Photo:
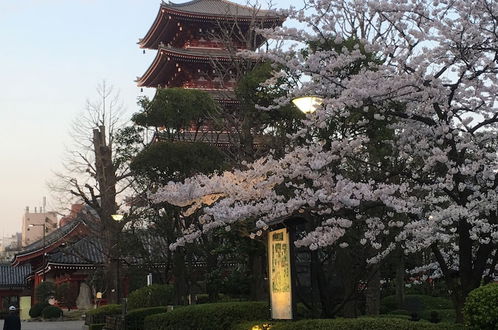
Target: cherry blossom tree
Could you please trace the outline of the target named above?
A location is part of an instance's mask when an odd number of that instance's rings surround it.
[[[377,251],[368,261],[375,264],[400,246],[408,254],[430,248],[435,261],[416,270],[430,276],[443,278],[454,301],[458,321],[463,321],[461,311],[467,294],[473,289],[497,276],[498,248],[498,161],[497,157],[498,87],[498,3],[490,0],[423,0],[401,1],[310,0],[303,10],[289,9],[284,13],[309,27],[304,30],[286,27],[266,32],[268,38],[293,40],[295,45],[262,55],[245,53],[246,56],[262,56],[287,69],[274,74],[303,78],[294,95],[319,95],[325,100],[323,106],[307,118],[282,157],[269,155],[238,169],[210,176],[202,175],[191,177],[182,182],[170,182],[152,195],[153,201],[203,209],[197,224],[192,226],[170,248],[180,246],[197,238],[203,233],[223,226],[228,230],[233,223],[253,218],[259,230],[253,235],[261,235],[271,220],[306,213],[322,222],[294,244],[314,250],[329,246],[348,247],[346,232],[359,223],[363,231],[360,243]],[[375,127],[388,129],[391,133],[373,141],[371,131]],[[372,156],[371,148],[389,148],[380,158]],[[289,98],[276,99],[275,107],[289,104]],[[273,111],[271,106],[261,111]]]

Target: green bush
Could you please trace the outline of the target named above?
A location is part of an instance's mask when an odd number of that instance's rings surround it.
[[[183,330],[198,329],[209,330],[230,329],[236,324],[245,321],[257,320],[269,317],[267,302],[231,302],[229,303],[217,303],[187,306],[176,309],[167,313],[152,315],[145,318],[145,330]]]
[[[56,285],[55,283],[48,281],[44,281],[37,286],[35,290],[35,296],[37,301],[42,302],[48,302],[49,299],[55,295]]]
[[[105,317],[108,315],[116,315],[121,313],[122,309],[121,305],[113,304],[109,304],[111,305],[105,305],[95,309],[87,312],[85,318],[85,324],[87,325],[105,323]]]
[[[427,309],[420,312],[417,312],[420,317],[425,320],[431,320],[431,313],[436,312],[440,318],[440,321],[443,322],[454,323],[456,314],[454,309]],[[386,314],[381,314],[381,316],[400,317],[407,318],[413,313],[407,310],[393,310]]]
[[[429,310],[452,309],[453,307],[452,303],[449,299],[442,297],[436,297],[425,295],[406,295],[404,303],[400,306],[397,305],[395,296],[387,296],[381,300],[381,309],[383,313],[388,314],[395,310],[406,310],[410,312],[420,312],[425,310]]]
[[[238,330],[251,330],[256,324],[261,329],[265,329],[264,325],[271,324],[271,330],[360,330],[464,330],[464,325],[448,324],[434,324],[422,321],[416,322],[393,318],[379,318],[363,317],[355,319],[321,319],[294,321],[282,321],[278,322],[270,321],[260,321],[246,322],[236,325],[231,329]]]
[[[89,326],[89,330],[102,330],[104,328],[105,324],[106,323],[101,323],[97,324],[93,324]]]
[[[144,330],[144,321],[147,316],[161,313],[165,313],[168,309],[165,307],[151,307],[147,308],[136,309],[129,311],[125,318],[126,330]]]
[[[174,290],[172,285],[168,285],[152,284],[154,285],[147,286],[134,291],[129,294],[128,299],[128,309],[132,309],[149,307],[164,306],[173,304],[174,294]]]
[[[63,313],[62,309],[56,306],[46,306],[42,311],[42,316],[44,319],[48,319],[59,318],[61,317]]]
[[[464,315],[466,324],[470,326],[472,329],[493,330],[498,329],[498,283],[493,283],[478,288],[470,292],[467,297],[464,309]]]
[[[50,306],[51,305],[47,302],[43,302],[41,303],[37,303],[32,306],[29,311],[29,314],[31,318],[34,318],[39,317],[42,315],[42,311],[48,306]]]

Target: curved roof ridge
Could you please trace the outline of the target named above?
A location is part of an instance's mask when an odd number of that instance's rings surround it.
[[[227,0],[192,0],[187,2],[177,3],[162,1],[161,7],[169,8],[174,10],[206,15],[212,14],[217,15],[229,15],[245,17],[253,16],[260,17],[279,17],[278,13],[272,9],[263,9],[240,4]]]

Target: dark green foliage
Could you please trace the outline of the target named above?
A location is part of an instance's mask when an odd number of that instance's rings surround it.
[[[229,295],[233,297],[243,297],[249,295],[250,287],[250,278],[247,273],[236,270],[228,273],[228,275],[224,279],[222,283],[222,292]]]
[[[93,310],[91,310],[86,313],[85,322],[86,325],[94,324],[99,323],[104,323],[105,321],[105,317],[108,315],[116,315],[122,313],[122,306],[117,304],[112,304],[108,305],[102,306]]]
[[[248,125],[253,133],[258,134],[272,135],[279,138],[270,144],[271,148],[277,150],[285,145],[285,136],[290,133],[295,132],[301,124],[300,120],[306,116],[294,106],[289,104],[269,111],[263,111],[257,108],[257,106],[262,106],[266,107],[274,105],[275,99],[286,95],[292,82],[282,78],[277,79],[270,84],[262,84],[273,76],[273,72],[283,69],[274,67],[269,62],[259,64],[238,81],[235,91],[238,100],[240,104],[238,117],[244,118],[245,125]],[[271,140],[268,140],[264,143],[268,144]]]
[[[494,330],[498,328],[498,283],[492,283],[478,288],[470,292],[466,300],[464,308],[464,313],[465,323],[470,326],[471,329]]]
[[[48,306],[44,308],[42,312],[42,316],[44,319],[48,319],[59,318],[63,315],[63,313],[62,309],[56,306]]]
[[[417,312],[426,310],[452,309],[453,305],[449,299],[441,297],[435,297],[424,295],[406,295],[405,300],[402,306],[397,306],[396,302],[396,298],[393,294],[393,296],[388,296],[382,299],[381,302],[382,309],[385,313],[389,313],[395,310],[405,310],[411,312]]]
[[[251,330],[253,326],[258,325],[263,330],[263,324],[271,324],[271,330],[420,330],[430,329],[439,330],[463,330],[465,326],[453,324],[434,324],[427,322],[413,322],[406,320],[394,318],[371,318],[366,317],[354,319],[324,319],[304,320],[292,322],[282,321],[278,322],[268,321],[244,322],[232,328],[235,330]]]
[[[49,299],[55,295],[56,287],[55,283],[47,281],[44,281],[37,286],[35,294],[37,301],[42,302],[48,302]]]
[[[451,323],[455,322],[455,318],[456,314],[454,309],[427,309],[418,313],[421,319],[431,321],[432,317],[433,319],[432,313],[436,313],[440,320],[440,322],[446,322]],[[411,316],[411,312],[407,310],[393,310],[386,314],[382,314],[381,316],[395,317],[399,316],[403,318],[407,319]]]
[[[38,303],[33,305],[30,309],[29,314],[31,318],[34,318],[39,317],[42,315],[42,311],[48,306],[50,306],[51,305],[47,302],[42,302],[44,303]]]
[[[144,321],[147,316],[161,313],[165,313],[168,309],[165,307],[151,307],[147,308],[134,309],[128,312],[125,317],[126,330],[144,330]]]
[[[69,309],[74,306],[76,305],[76,300],[78,296],[78,291],[77,287],[68,283],[64,283],[56,287],[55,293],[55,297],[57,300],[59,305],[63,307],[65,307]]]
[[[218,110],[216,102],[212,99],[208,93],[199,90],[178,88],[169,88],[165,89],[157,89],[156,93],[153,99],[143,98],[139,100],[139,104],[144,111],[133,115],[132,120],[138,125],[146,127],[164,127],[178,130],[189,126],[193,123],[202,125],[204,121],[211,118]]]
[[[181,330],[200,329],[207,330],[230,329],[236,324],[244,321],[257,320],[268,317],[269,312],[267,303],[263,302],[233,302],[229,303],[221,303],[194,305],[179,308],[163,314],[158,314],[146,317],[145,322],[145,330]]]
[[[430,314],[429,322],[430,321],[432,323],[439,323],[441,321],[441,317],[440,317],[438,312],[436,311],[432,311]]]
[[[203,173],[207,174],[223,168],[224,160],[224,154],[217,148],[209,144],[198,142],[165,142],[154,143],[140,153],[133,161],[130,166],[133,172],[141,176],[144,176],[153,181],[160,182],[166,182],[173,179],[183,179],[194,174]]]
[[[128,297],[128,309],[132,310],[132,309],[149,307],[164,306],[173,304],[174,294],[174,290],[173,286],[169,285],[154,284],[149,286],[143,287],[130,293]]]
[[[105,323],[100,323],[98,324],[93,324],[89,326],[89,330],[102,330],[105,325]]]

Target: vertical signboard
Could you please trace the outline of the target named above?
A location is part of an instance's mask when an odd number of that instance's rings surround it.
[[[268,235],[268,251],[269,273],[270,296],[271,310],[271,315],[272,319],[292,319],[292,296],[291,273],[290,247],[289,240],[289,233],[287,228],[270,231]]]

